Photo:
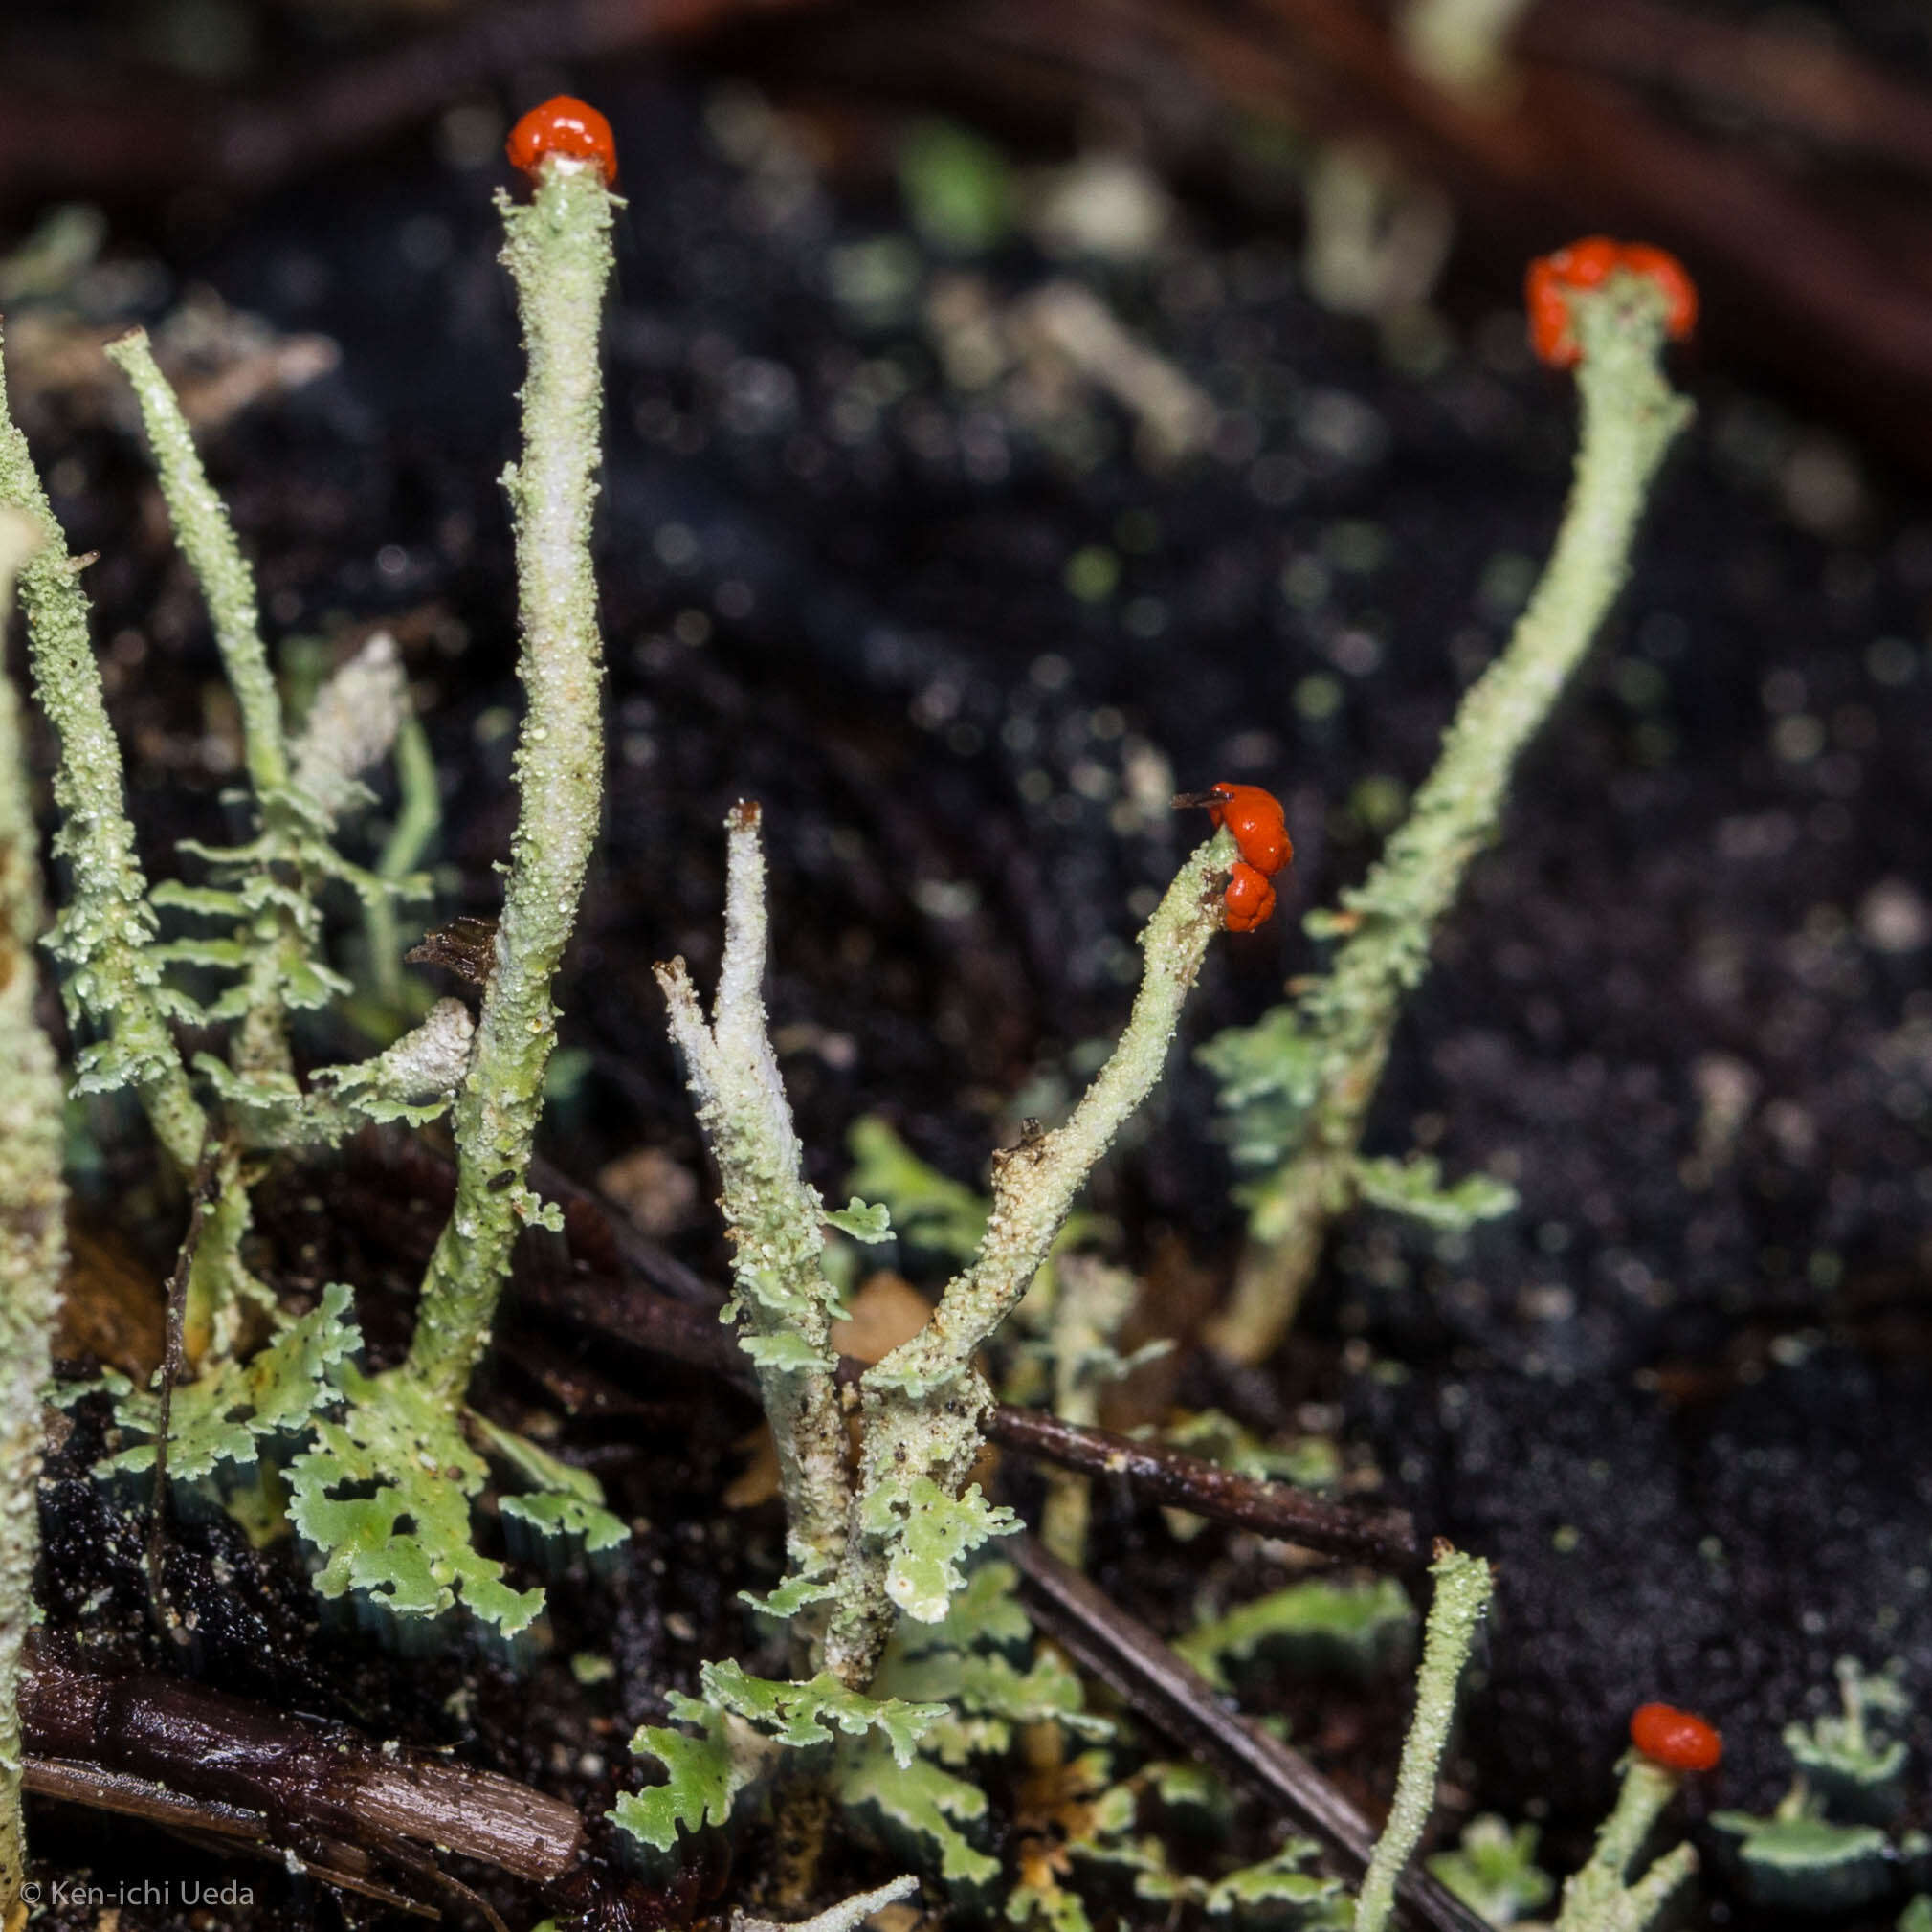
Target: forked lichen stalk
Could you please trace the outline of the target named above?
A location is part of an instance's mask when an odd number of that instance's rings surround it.
[[[1685,1842],[1659,1857],[1632,1882],[1630,1876],[1664,1810],[1683,1782],[1677,1773],[1634,1751],[1623,1761],[1617,1803],[1600,1830],[1590,1859],[1566,1882],[1554,1932],[1645,1932],[1679,1886],[1694,1876],[1699,1863],[1696,1848]]]
[[[711,1023],[707,1026],[682,958],[655,969],[668,1005],[671,1035],[682,1054],[697,1113],[721,1172],[722,1210],[733,1239],[735,1297],[726,1311],[752,1360],[777,1448],[787,1517],[788,1573],[811,1588],[822,1588],[842,1555],[851,1496],[845,1419],[838,1396],[830,1325],[843,1310],[822,1265],[824,1204],[805,1176],[802,1151],[768,1035],[761,991],[768,944],[759,807],[742,802],[728,817],[728,875],[724,951]]]
[[[778,1447],[792,1572],[763,1607],[800,1621],[809,1667],[850,1697],[869,1685],[898,1616],[937,1623],[962,1583],[961,1559],[1019,1521],[967,1485],[993,1398],[972,1359],[1025,1295],[1092,1168],[1159,1078],[1207,946],[1225,920],[1220,894],[1235,856],[1234,837],[1224,830],[1185,862],[1143,934],[1144,978],[1122,1038],[1064,1125],[994,1156],[992,1210],[975,1257],[948,1287],[923,1330],[867,1372],[861,1387],[865,1439],[856,1481],[848,1466],[846,1429],[829,1332],[839,1303],[821,1263],[826,1223],[868,1240],[890,1232],[885,1210],[856,1201],[833,1213],[809,1184],[760,997],[767,940],[758,808],[740,804],[729,817],[726,938],[720,987],[708,1025],[681,959],[657,970],[708,1145],[719,1166],[738,1292],[731,1312],[757,1368]]]

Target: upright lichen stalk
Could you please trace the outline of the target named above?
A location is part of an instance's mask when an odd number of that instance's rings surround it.
[[[1590,1859],[1566,1882],[1555,1932],[1644,1932],[1671,1897],[1699,1868],[1695,1847],[1682,1843],[1658,1858],[1633,1881],[1630,1875],[1650,1840],[1659,1818],[1683,1783],[1677,1773],[1633,1751],[1624,1761],[1617,1803],[1600,1829]]]
[[[1437,1783],[1455,1718],[1459,1683],[1492,1591],[1493,1578],[1488,1562],[1440,1544],[1431,1570],[1435,1588],[1425,1631],[1423,1657],[1417,1675],[1416,1707],[1404,1743],[1393,1802],[1358,1895],[1354,1932],[1384,1932],[1392,1911],[1397,1884],[1416,1847],[1434,1805]]]
[[[71,1026],[97,1020],[108,1037],[81,1051],[77,1060],[77,1090],[132,1084],[159,1139],[182,1174],[192,1173],[201,1157],[209,1127],[167,1024],[160,966],[151,950],[157,928],[124,802],[122,761],[107,714],[78,574],[84,564],[71,556],[35,471],[24,436],[7,412],[4,379],[0,379],[0,504],[23,512],[35,530],[38,545],[20,569],[17,588],[26,616],[34,694],[54,726],[60,745],[53,788],[60,821],[53,850],[70,868],[70,899],[53,925],[48,947],[67,970],[62,988]]]
[[[48,937],[48,948],[66,970],[60,987],[71,1028],[102,1033],[76,1055],[74,1088],[78,1094],[131,1086],[181,1176],[194,1173],[211,1140],[211,1123],[192,1088],[168,1019],[212,1017],[164,982],[172,948],[160,945],[155,907],[166,892],[150,893],[124,806],[122,762],[108,716],[89,633],[88,604],[78,578],[85,561],[71,558],[22,434],[6,412],[4,383],[0,383],[0,503],[23,513],[39,534],[38,546],[19,573],[34,692],[56,731],[60,748],[53,786],[61,819],[53,853],[69,863],[70,898]],[[220,1140],[217,1203],[195,1256],[183,1337],[189,1361],[227,1356],[241,1337],[247,1307],[264,1308],[271,1299],[239,1259],[249,1210],[235,1141]]]
[[[867,1371],[861,1383],[865,1438],[843,1577],[827,1644],[826,1665],[849,1684],[869,1682],[899,1610],[930,1622],[944,1615],[954,1552],[982,1541],[991,1526],[988,1509],[966,1485],[994,1397],[972,1359],[1019,1304],[1092,1169],[1158,1081],[1208,945],[1224,922],[1218,890],[1236,855],[1232,836],[1224,830],[1187,859],[1142,934],[1144,978],[1117,1047],[1062,1126],[994,1156],[992,1207],[985,1238],[972,1263],[947,1285],[931,1319],[920,1332]]]
[[[1457,899],[1468,866],[1498,831],[1515,764],[1579,665],[1628,574],[1631,550],[1653,480],[1671,444],[1693,413],[1660,368],[1668,318],[1663,296],[1649,278],[1620,272],[1600,289],[1570,296],[1570,313],[1584,351],[1578,374],[1584,419],[1573,484],[1555,549],[1506,649],[1464,698],[1411,811],[1361,887],[1343,895],[1344,914],[1326,923],[1345,936],[1330,967],[1293,1005],[1215,1041],[1204,1055],[1221,1077],[1225,1100],[1238,1111],[1256,1102],[1287,1116],[1267,1173],[1250,1187],[1251,1234],[1232,1299],[1208,1338],[1221,1352],[1249,1363],[1265,1357],[1283,1335],[1318,1261],[1327,1223],[1366,1189],[1404,1206],[1386,1163],[1362,1164],[1357,1151],[1404,998],[1424,977],[1433,938]]]
[[[276,1138],[273,1123],[301,1103],[287,1033],[290,1009],[322,1005],[349,986],[322,963],[322,920],[304,845],[304,808],[292,789],[280,699],[260,627],[256,584],[223,503],[206,475],[180,402],[154,359],[145,332],[138,328],[106,348],[135,390],[178,542],[204,593],[223,666],[241,717],[244,762],[255,802],[255,841],[232,853],[183,842],[183,849],[214,863],[216,877],[228,879],[236,857],[259,868],[247,899],[233,897],[237,940],[179,940],[157,950],[158,960],[239,960],[241,983],[207,1015],[237,1018],[231,1053],[235,1077],[228,1091],[237,1130],[222,1137],[209,1219],[189,1282],[183,1329],[189,1359],[226,1355],[238,1338],[242,1298],[268,1308],[272,1298],[243,1275],[235,1258],[251,1217],[241,1144]],[[231,899],[224,887],[189,889],[167,880],[149,895],[150,903],[206,914]]]
[[[525,1181],[557,1021],[550,990],[576,916],[599,820],[602,788],[601,651],[589,538],[601,443],[600,315],[611,263],[612,197],[597,166],[554,154],[543,163],[528,205],[500,201],[508,236],[502,257],[515,281],[526,352],[522,456],[503,476],[515,521],[522,649],[518,666],[527,701],[514,766],[521,803],[492,974],[483,997],[471,1071],[453,1118],[458,1167],[456,1207],[431,1257],[407,1373],[444,1404],[458,1401],[481,1350],[518,1232],[541,1210]]]
[[[287,788],[290,775],[279,694],[261,635],[255,584],[224,506],[205,474],[178,399],[155,361],[144,330],[137,329],[108,345],[105,353],[126,375],[137,398],[178,539],[203,590],[225,672],[240,711],[246,768],[255,792],[264,798]]]
[[[155,361],[144,331],[137,330],[110,344],[106,352],[128,378],[138,401],[178,541],[203,590],[224,671],[240,713],[244,761],[266,847],[262,856],[269,865],[299,871],[295,826],[291,823],[290,766],[279,695],[261,633],[255,582],[220,499],[206,476],[179,402]],[[245,972],[246,1004],[234,1051],[236,1068],[246,1078],[266,1081],[294,1095],[295,1081],[287,1035],[288,982],[320,948],[320,919],[303,880],[296,890],[265,898],[251,922],[252,957]]]
[[[0,668],[0,1925],[12,1932],[20,1918],[25,1848],[21,1810],[21,1738],[17,1702],[22,1644],[31,1616],[41,1452],[41,1406],[65,1254],[61,1083],[54,1052],[34,1014],[39,977],[33,953],[43,918],[35,833],[28,797],[18,705],[11,678]],[[15,573],[40,538],[34,524],[15,511],[0,512],[0,645],[4,645]]]

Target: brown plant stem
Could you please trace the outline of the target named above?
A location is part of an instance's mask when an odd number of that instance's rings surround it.
[[[65,1762],[72,1777],[88,1768],[159,1786],[174,1795],[262,1820],[267,1839],[285,1842],[297,1830],[377,1850],[403,1840],[476,1857],[525,1880],[545,1881],[560,1876],[584,1843],[583,1824],[571,1806],[502,1777],[421,1753],[390,1751],[344,1725],[313,1723],[238,1698],[155,1674],[112,1677],[76,1669],[33,1644],[19,1701],[26,1744],[35,1757]]]

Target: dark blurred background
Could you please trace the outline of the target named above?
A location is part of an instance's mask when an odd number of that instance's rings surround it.
[[[1446,193],[1455,220],[1450,273],[1499,291],[1512,285],[1526,254],[1580,231],[1638,232],[1695,259],[1708,297],[1711,349],[1790,384],[1909,461],[1921,461],[1932,365],[1932,234],[1924,189],[1932,166],[1932,25],[1910,0],[1851,0],[1837,7],[1644,0],[1246,0],[1236,5],[1163,0],[941,0],[915,8],[807,0],[538,0],[507,5],[479,0],[13,0],[0,28],[0,205],[16,223],[51,197],[83,197],[182,246],[221,233],[263,195],[353,160],[404,168],[428,141],[457,148],[562,77],[606,94],[668,65],[754,81],[808,139],[814,163],[848,187],[891,175],[907,114],[958,113],[1033,159],[1095,145],[1135,153],[1188,194],[1293,218],[1281,176],[1327,143],[1365,143],[1383,175]]]

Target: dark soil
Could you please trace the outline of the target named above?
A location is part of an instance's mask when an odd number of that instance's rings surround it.
[[[1216,950],[1189,1020],[1194,1038],[1253,1018],[1316,958],[1294,918],[1360,876],[1379,841],[1375,788],[1419,781],[1459,691],[1499,645],[1558,516],[1573,429],[1567,385],[1526,365],[1503,290],[1451,284],[1455,351],[1425,380],[1385,366],[1369,328],[1314,307],[1274,219],[1196,206],[1170,258],[1092,278],[1114,306],[1227,409],[1217,447],[1171,474],[1143,468],[1108,405],[1045,435],[946,386],[916,303],[868,322],[829,294],[838,250],[903,231],[889,197],[810,186],[787,208],[721,154],[704,127],[705,75],[606,84],[632,197],[610,330],[610,438],[602,554],[612,747],[609,836],[562,1002],[588,1073],[551,1121],[549,1153],[580,1176],[641,1144],[699,1159],[649,966],[681,950],[703,980],[717,957],[724,808],[743,795],[765,804],[776,903],[771,1005],[803,1136],[831,1192],[852,1120],[882,1111],[936,1164],[969,1182],[1021,1113],[1049,1114],[1125,1011],[1136,924],[1197,828],[1136,801],[1229,776],[1281,788],[1299,854],[1287,919]],[[1500,1562],[1499,1601],[1455,1776],[1475,1808],[1549,1818],[1565,1852],[1604,1806],[1628,1711],[1653,1696],[1697,1705],[1724,1728],[1723,1802],[1767,1809],[1788,1782],[1779,1731],[1826,1691],[1840,1654],[1932,1689],[1932,1418],[1925,1267],[1932,1224],[1932,909],[1920,892],[1932,857],[1932,515],[1828,439],[1688,358],[1700,416],[1659,493],[1632,583],[1588,671],[1523,767],[1505,838],[1481,864],[1401,1033],[1370,1139],[1512,1178],[1521,1210],[1458,1242],[1352,1222],[1278,1377],[1191,1376],[1188,1392],[1277,1427],[1303,1394],[1328,1397],[1423,1525]],[[491,911],[510,822],[511,575],[497,472],[511,446],[518,358],[487,195],[500,170],[439,162],[425,144],[291,189],[210,246],[166,245],[172,275],[344,347],[339,373],[240,423],[211,454],[284,633],[399,615],[445,776],[447,910]],[[189,1667],[266,1699],[443,1743],[600,1810],[627,1774],[623,1742],[705,1657],[743,1648],[731,1592],[775,1571],[777,1528],[720,1514],[748,1409],[643,1363],[623,1366],[636,1410],[570,1433],[643,1532],[617,1575],[557,1588],[558,1652],[520,1684],[470,1649],[405,1667],[333,1627],[271,1566]],[[49,430],[76,549],[95,547],[101,638],[138,631],[146,658],[116,690],[124,722],[197,729],[212,652],[156,523],[135,518],[140,455],[127,441]],[[1224,1271],[1240,1235],[1205,1077],[1185,1061],[1097,1191],[1143,1262],[1166,1237]],[[139,1601],[108,1500],[73,1477],[49,1491],[50,1618],[63,1624],[105,1580],[133,1659]],[[1199,1563],[1148,1515],[1110,1521],[1100,1580],[1169,1632],[1188,1621]],[[176,835],[219,825],[215,771],[167,769],[133,738],[136,806],[157,872]],[[407,1282],[412,1236],[357,1224],[359,1283]],[[1003,298],[1055,271],[1017,240],[972,267]],[[1336,1765],[1372,1789],[1393,1765],[1399,1700],[1381,1724]],[[47,1810],[36,1842],[49,1858],[101,1856],[89,1826]],[[1097,545],[1119,566],[1110,595],[1075,597],[1068,560]],[[616,1683],[587,1694],[562,1664],[574,1647],[616,1652]],[[182,1525],[179,1563],[210,1562],[220,1523]],[[373,1332],[401,1333],[407,1303],[366,1293]],[[700,1224],[681,1252],[716,1275],[721,1243]],[[537,1402],[542,1377],[504,1373],[497,1400]]]

